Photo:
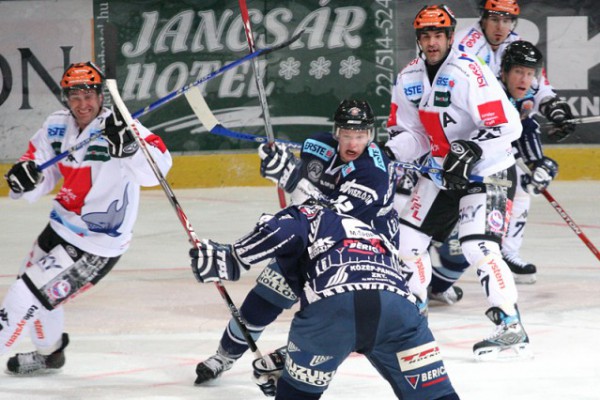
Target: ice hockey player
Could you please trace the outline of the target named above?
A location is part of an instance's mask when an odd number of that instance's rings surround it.
[[[375,117],[368,101],[351,99],[342,101],[335,111],[333,133],[325,132],[314,135],[304,141],[299,161],[287,147],[276,143],[272,148],[264,144],[258,149],[261,160],[261,175],[273,181],[290,194],[293,204],[301,204],[308,198],[316,198],[330,202],[337,208],[348,214],[356,217],[387,235],[391,240],[395,240],[398,228],[398,217],[392,206],[395,187],[394,170],[385,154],[373,141]],[[259,275],[256,286],[249,293],[239,310],[251,329],[252,336],[256,340],[268,324],[274,321],[281,312],[295,304],[302,289],[296,282],[289,282],[282,274],[277,262],[273,260]],[[197,377],[195,383],[199,384],[218,377],[222,372],[230,369],[235,361],[241,357],[249,346],[232,318],[223,334],[216,354],[198,364],[196,369]]]
[[[426,301],[428,284],[431,278],[431,261],[427,250],[431,240],[444,241],[458,221],[458,236],[463,253],[469,264],[475,267],[484,293],[490,306],[486,314],[496,326],[492,335],[473,346],[475,358],[484,359],[508,355],[526,350],[529,339],[522,325],[517,306],[517,290],[510,270],[502,258],[500,245],[506,229],[507,216],[514,193],[515,163],[511,143],[521,135],[521,127],[519,114],[509,100],[491,70],[477,58],[451,49],[456,19],[446,5],[424,6],[413,20],[417,41],[421,54],[399,73],[392,94],[392,103],[388,127],[390,138],[386,146],[391,156],[400,161],[410,161],[429,153],[429,165],[444,169],[442,176],[424,175],[420,177],[401,216],[399,253],[407,277],[409,288],[422,302]],[[506,179],[514,183],[511,187],[473,182],[468,179],[472,175]]]
[[[27,151],[5,176],[10,188],[9,197],[33,202],[52,191],[62,177],[62,186],[53,200],[49,223],[37,238],[25,259],[15,282],[9,287],[0,310],[0,355],[10,351],[27,330],[36,350],[28,353],[19,353],[8,359],[7,372],[19,375],[57,371],[65,364],[65,348],[69,342],[69,336],[64,331],[64,314],[63,305],[68,299],[89,289],[100,281],[111,270],[128,247],[132,237],[132,231],[137,215],[141,186],[153,186],[159,183],[142,152],[138,150],[138,144],[118,112],[103,107],[103,74],[92,62],[71,64],[64,73],[60,82],[64,101],[68,108],[51,114],[30,140]],[[167,173],[172,163],[171,157],[161,139],[136,122],[138,129],[163,174]],[[38,166],[100,131],[102,135],[55,164],[40,171]]]
[[[286,349],[254,361],[254,378],[265,393],[275,394],[275,400],[308,400],[319,399],[332,380],[340,364],[353,352],[363,354],[391,386],[398,399],[411,400],[434,399],[454,400],[459,398],[453,388],[443,362],[439,347],[427,325],[427,319],[419,314],[413,295],[409,293],[394,254],[396,246],[371,227],[357,219],[311,202],[304,205],[291,206],[274,215],[262,215],[254,230],[231,245],[221,244],[204,239],[200,249],[191,249],[193,271],[200,282],[209,282],[216,279],[237,280],[242,272],[254,264],[275,256],[281,269],[286,276],[296,276],[304,290],[300,295],[300,310],[295,315],[291,325]]]
[[[506,49],[511,43],[522,40],[515,31],[520,13],[520,8],[516,0],[482,0],[480,4],[480,20],[471,26],[456,33],[456,38],[454,45],[459,51],[474,54],[483,59],[499,79],[501,74],[501,63]],[[568,137],[575,129],[575,124],[565,122],[574,118],[571,108],[568,103],[558,97],[546,77],[543,67],[540,73],[535,76],[531,84],[532,90],[532,97],[536,104],[536,109],[553,125],[547,132],[549,139],[559,142]],[[535,265],[522,259],[520,255],[520,250],[523,235],[519,231],[516,221],[522,218],[523,214],[517,214],[518,210],[514,210],[511,224],[502,248],[504,259],[517,279],[517,283],[534,283],[537,269]]]

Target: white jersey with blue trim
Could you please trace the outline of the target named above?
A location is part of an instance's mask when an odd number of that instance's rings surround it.
[[[63,239],[84,251],[104,257],[115,257],[124,253],[129,247],[138,210],[140,186],[155,186],[159,183],[142,151],[137,151],[133,156],[125,158],[111,158],[108,149],[108,142],[100,135],[89,143],[58,162],[43,170],[44,179],[34,190],[23,194],[9,193],[12,199],[22,198],[32,203],[53,190],[62,177],[64,182],[55,197],[50,215],[50,225]],[[30,140],[28,150],[19,160],[32,160],[40,165],[85,139],[101,131],[105,120],[112,112],[105,108],[81,133],[73,116],[69,110],[58,111],[50,115]],[[162,173],[166,175],[172,164],[171,155],[160,138],[137,122],[138,130]]]
[[[507,46],[512,43],[519,40],[523,40],[517,33],[511,31],[505,41],[500,44],[498,48],[494,51],[486,38],[479,21],[469,27],[456,32],[454,36],[453,46],[460,52],[472,54],[482,59],[499,79],[501,70],[502,57]],[[545,69],[542,69],[542,73],[538,80],[537,77],[532,84],[537,106],[547,98],[557,97],[554,89],[550,84],[546,75]]]
[[[494,75],[487,65],[474,56],[451,49],[447,57],[439,68],[431,84],[428,76],[425,61],[420,58],[413,60],[399,73],[392,91],[392,101],[388,125],[390,139],[386,145],[392,150],[397,160],[410,162],[430,152],[436,165],[443,165],[443,161],[450,149],[450,144],[458,139],[476,142],[482,148],[482,158],[475,165],[472,173],[481,176],[488,176],[510,167],[515,163],[511,143],[519,137],[522,129],[518,112],[511,103]]]

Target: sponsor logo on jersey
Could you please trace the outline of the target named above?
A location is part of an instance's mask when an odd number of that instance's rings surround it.
[[[503,124],[508,122],[506,117],[504,111],[501,100],[493,101],[478,105],[478,109],[480,116],[481,120],[483,121],[485,126],[493,126]]]
[[[36,305],[32,305],[27,311],[24,317],[17,324],[15,331],[4,345],[4,347],[9,347],[13,345],[20,336],[26,326],[28,321],[33,318],[35,311],[39,309]],[[8,318],[4,318],[2,319],[8,322]],[[4,313],[6,311],[3,309]],[[6,325],[10,326],[9,324]]]
[[[335,243],[330,236],[325,238],[320,238],[315,241],[312,245],[307,248],[310,258],[313,259],[320,254],[324,253],[330,249]]]
[[[428,387],[448,379],[446,371],[444,365],[439,367],[419,374],[413,375],[406,375],[405,378],[409,384],[413,389],[417,389],[420,383],[422,387]]]
[[[462,223],[466,223],[474,221],[475,217],[478,212],[483,206],[482,204],[476,206],[468,205],[464,207],[459,210],[459,221]]]
[[[416,96],[420,97],[423,93],[423,84],[420,82],[416,82],[418,83],[409,84],[404,87],[404,93],[407,97]]]
[[[335,374],[335,371],[321,371],[309,368],[296,364],[292,358],[293,357],[286,357],[286,370],[292,378],[310,385],[320,387],[327,387]]]
[[[450,97],[450,92],[445,92],[435,91],[434,94],[434,101],[433,105],[439,107],[447,107],[451,104]]]
[[[345,177],[354,171],[356,168],[353,162],[351,162],[349,163],[344,165],[341,170],[342,176]]]
[[[414,370],[437,362],[441,362],[442,360],[441,354],[437,342],[433,341],[422,345],[397,353],[397,357],[399,362],[400,367],[403,372]]]
[[[455,84],[454,80],[449,76],[445,75],[440,75],[436,80],[436,84],[437,86],[448,87],[452,88]]]
[[[458,46],[458,48],[461,52],[466,51],[470,51],[466,49],[468,48],[472,48],[475,44],[482,36],[481,32],[479,32],[476,28],[472,28],[467,34],[461,41]]]
[[[302,150],[303,153],[307,153],[313,155],[326,161],[328,161],[334,156],[335,152],[334,148],[319,141],[312,139],[307,139],[304,143]]]
[[[301,351],[301,350],[294,342],[290,341],[289,340],[287,348],[288,352],[288,353],[297,352]]]
[[[385,172],[387,172],[387,168],[386,168],[381,149],[374,143],[371,143],[368,148],[368,152],[370,156],[373,160],[375,166]]]
[[[478,63],[473,62],[469,64],[469,69],[472,71],[476,78],[478,85],[479,88],[484,87],[488,85],[488,84],[484,76],[483,72],[479,63]]]
[[[340,192],[361,200],[367,205],[373,204],[378,198],[377,192],[369,187],[362,185],[356,183],[356,180],[351,180],[342,184],[340,188]]]
[[[49,125],[47,130],[48,134],[49,137],[54,138],[60,138],[64,137],[66,130],[66,125]]]

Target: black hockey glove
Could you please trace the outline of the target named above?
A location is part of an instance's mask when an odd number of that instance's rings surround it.
[[[556,176],[558,173],[558,164],[553,159],[544,156],[541,160],[536,161],[532,170],[532,174],[522,176],[521,183],[524,189],[529,193],[533,195],[539,195],[542,191],[546,190],[550,183]]]
[[[442,177],[442,182],[443,186],[450,190],[455,190],[466,189],[469,183],[469,177],[473,168],[475,163],[481,158],[482,150],[475,142],[462,140],[452,142],[450,151],[446,156],[443,163],[444,171]]]
[[[540,111],[553,125],[547,133],[550,138],[558,142],[562,141],[572,133],[575,129],[575,124],[564,122],[574,118],[570,107],[568,103],[556,97],[540,104]]]
[[[109,145],[109,153],[112,157],[119,158],[125,158],[131,156],[138,150],[139,146],[132,132],[128,128],[123,118],[117,108],[113,106],[112,110],[112,114],[106,118],[104,129],[102,133]]]
[[[271,180],[284,190],[289,193],[293,191],[301,178],[301,161],[297,159],[288,147],[284,145],[273,143],[272,145],[264,144],[260,146],[258,150],[261,161],[260,172],[261,176]]]
[[[271,397],[275,396],[276,392],[277,382],[282,373],[285,363],[285,359],[287,355],[287,348],[285,346],[278,349],[273,352],[253,361],[253,379],[265,396]]]
[[[33,190],[43,179],[43,174],[38,168],[35,162],[30,160],[25,161],[20,161],[14,164],[8,172],[6,173],[5,178],[11,190],[15,193],[24,193]]]
[[[198,281],[203,283],[217,281],[221,279],[226,280],[235,281],[240,278],[241,268],[247,270],[250,268],[238,259],[232,246],[228,244],[221,244],[204,238],[201,242],[201,248],[192,248],[189,252],[191,259],[191,265],[194,275]]]

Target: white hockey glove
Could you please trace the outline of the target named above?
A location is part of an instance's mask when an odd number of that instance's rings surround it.
[[[43,181],[43,174],[38,168],[35,162],[30,160],[25,161],[20,161],[14,164],[8,172],[4,176],[9,186],[14,193],[25,193],[34,190],[37,185]]]
[[[131,156],[138,150],[139,146],[135,138],[128,128],[123,118],[117,108],[113,106],[112,110],[112,114],[106,118],[102,134],[109,144],[109,154],[115,158],[125,158]]]
[[[553,159],[544,156],[541,160],[538,160],[535,164],[531,175],[524,175],[522,178],[521,183],[524,189],[533,196],[539,195],[542,191],[546,190],[550,183],[556,176],[558,173],[558,164]]]
[[[203,283],[217,281],[221,279],[233,281],[239,280],[241,273],[241,268],[247,270],[250,268],[239,260],[231,244],[221,244],[204,238],[201,242],[201,249],[195,248],[190,249],[189,254],[191,258],[191,265],[194,275],[198,281]]]
[[[473,168],[475,163],[481,158],[482,150],[475,142],[462,140],[452,142],[450,151],[446,156],[443,163],[444,171],[442,177],[442,185],[450,190],[457,190],[466,189],[469,183],[469,177]]]
[[[540,104],[540,111],[553,125],[547,133],[549,137],[559,142],[568,137],[575,129],[575,124],[564,122],[574,118],[571,108],[568,103],[556,97]]]
[[[278,349],[273,352],[253,361],[253,379],[265,396],[271,397],[275,396],[276,392],[277,382],[282,373],[285,363],[285,359],[287,355],[287,348],[285,346]]]
[[[288,147],[281,144],[273,143],[272,145],[266,144],[259,146],[258,152],[261,159],[260,174],[264,177],[271,180],[284,190],[289,193],[293,191],[301,177],[301,161],[297,159]]]

